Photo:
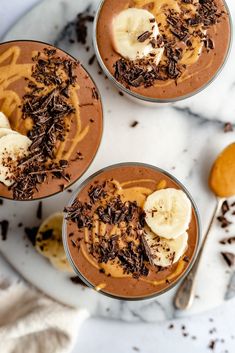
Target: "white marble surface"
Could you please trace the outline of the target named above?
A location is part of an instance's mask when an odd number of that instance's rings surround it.
[[[223,135],[220,119],[224,121],[235,121],[234,108],[234,66],[231,59],[223,73],[223,78],[215,83],[216,87],[211,86],[207,95],[203,93],[193,101],[178,104],[178,108],[168,108],[153,110],[148,110],[148,117],[145,108],[129,106],[130,102],[125,102],[130,109],[125,109],[125,116],[119,111],[113,111],[113,102],[116,101],[120,106],[124,104],[113,88],[107,83],[101,88],[105,95],[108,86],[111,95],[105,97],[106,115],[106,129],[104,137],[105,141],[96,160],[89,173],[99,167],[103,166],[104,161],[101,157],[112,141],[118,128],[122,134],[123,141],[128,137],[132,144],[137,140],[142,141],[144,130],[148,129],[151,133],[148,142],[152,140],[156,148],[154,156],[149,156],[150,146],[146,146],[145,153],[139,152],[133,149],[127,159],[124,151],[118,149],[114,151],[113,162],[129,159],[152,162],[173,172],[179,178],[185,182],[197,201],[202,214],[204,230],[213,206],[213,198],[208,192],[206,186],[206,176],[211,162],[219,149],[234,139],[234,134]],[[190,319],[183,319],[190,332],[190,337],[182,337],[181,332],[182,319],[175,324],[176,329],[171,331],[167,328],[169,324],[131,324],[133,325],[114,323],[92,319],[85,324],[75,352],[93,352],[99,349],[103,353],[110,352],[110,346],[113,352],[132,352],[135,345],[143,352],[172,352],[176,345],[181,352],[206,352],[209,340],[213,337],[225,338],[225,343],[219,342],[216,348],[216,352],[223,352],[227,349],[234,353],[235,345],[232,337],[234,329],[234,301],[221,307],[212,313]],[[210,277],[203,280],[206,284],[202,293],[203,298],[209,291],[209,299],[213,302],[216,287],[225,269],[218,256],[219,249],[217,241],[222,235],[217,229],[211,236],[207,249],[210,261],[203,264],[203,268],[214,268],[217,263],[223,270],[219,276],[217,269],[213,270],[216,282]],[[5,24],[9,24],[17,14],[17,2],[20,6],[22,2],[14,0],[9,1],[1,0],[1,10],[4,14]],[[130,122],[135,119],[140,122],[139,126],[134,130],[127,129]],[[211,335],[207,332],[215,325],[218,329],[218,333]],[[28,0],[23,3],[24,8],[30,7],[33,2]],[[208,322],[210,316],[215,317],[215,323]],[[92,340],[89,339],[89,332],[95,332]],[[110,123],[116,129],[110,134]],[[31,29],[27,25],[28,36],[32,35]],[[1,272],[5,273],[5,266],[1,263]],[[190,338],[194,334],[199,338],[195,341]],[[1,23],[0,28],[2,34],[5,29]],[[121,338],[115,341],[115,348],[113,344],[115,336]],[[185,148],[189,149],[187,153],[181,153]],[[191,108],[183,111],[178,110],[187,107]],[[203,117],[199,117],[198,113],[203,113]],[[234,6],[232,0],[228,3]],[[219,299],[221,302],[224,293]],[[227,91],[227,96],[222,92]],[[47,0],[50,4],[52,0]],[[4,11],[4,6],[8,11]]]

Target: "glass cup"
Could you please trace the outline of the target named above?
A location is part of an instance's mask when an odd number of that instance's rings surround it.
[[[64,218],[62,234],[65,252],[68,260],[75,272],[86,285],[94,289],[100,293],[113,298],[123,300],[143,300],[158,296],[170,290],[177,285],[182,278],[189,272],[196,258],[199,242],[201,232],[201,228],[198,209],[192,197],[183,184],[182,184],[173,176],[164,170],[154,166],[142,163],[122,163],[106,167],[88,177],[75,191],[68,205],[71,206],[80,193],[84,188],[88,187],[100,176],[104,173],[109,173],[110,176],[114,175],[119,172],[128,170],[133,172],[133,168],[140,171],[147,170],[151,173],[155,173],[160,179],[165,178],[168,182],[184,192],[188,197],[191,202],[193,215],[191,221],[195,225],[189,227],[194,231],[192,240],[191,240],[194,245],[190,244],[191,250],[191,258],[184,267],[182,271],[175,280],[169,283],[159,290],[153,291],[147,295],[125,295],[115,294],[114,292],[106,291],[102,284],[98,285],[87,278],[77,261],[77,248],[74,247],[74,243],[77,235],[82,239],[82,233],[75,234],[76,230],[71,230],[71,223],[66,220],[66,215]],[[87,262],[87,264],[82,266],[93,266]],[[76,227],[74,223],[72,226]],[[97,269],[97,275],[99,272]]]
[[[175,102],[189,98],[204,90],[206,88],[214,81],[222,70],[226,62],[231,48],[232,40],[232,20],[230,12],[228,7],[225,1],[223,1],[229,18],[229,29],[230,27],[229,39],[227,49],[223,61],[215,73],[208,81],[198,88],[187,94],[171,98],[155,98],[142,95],[127,88],[117,80],[111,73],[107,67],[100,53],[97,38],[97,27],[99,19],[100,13],[104,4],[108,0],[102,0],[97,10],[94,22],[93,39],[93,43],[97,59],[101,67],[105,74],[116,87],[120,91],[133,101],[139,103],[143,104],[147,106],[159,106],[168,105]]]
[[[80,88],[88,97],[93,97],[92,88],[97,93],[97,97],[91,98],[97,101],[97,105],[87,104],[79,105],[83,96],[79,94],[77,88],[73,86],[73,96],[78,95],[79,102],[73,98],[79,106],[79,115],[80,121],[76,123],[77,117],[73,117],[73,129],[70,129],[68,139],[72,143],[76,136],[76,131],[82,130],[89,126],[88,135],[81,139],[74,148],[69,159],[69,167],[64,170],[71,175],[70,181],[66,182],[61,179],[53,179],[52,175],[49,176],[47,181],[39,185],[39,191],[35,190],[35,196],[31,199],[23,200],[26,201],[42,199],[58,194],[79,180],[89,167],[96,155],[101,142],[103,130],[103,112],[101,96],[95,82],[85,68],[81,64],[74,69]],[[0,101],[4,101],[7,92],[10,101],[9,105],[14,103],[14,96],[21,102],[21,98],[25,93],[27,83],[31,78],[31,67],[34,62],[32,58],[38,52],[42,53],[45,48],[57,50],[56,55],[64,59],[69,59],[77,64],[78,60],[62,50],[52,45],[43,42],[31,40],[18,40],[16,41],[11,41],[0,44],[0,56],[5,58],[0,66],[0,71],[8,70],[11,76],[0,82],[0,88],[2,87],[0,95]],[[13,128],[23,134],[27,134],[27,130],[25,120],[18,118],[22,113],[17,103],[16,108],[8,117]],[[8,199],[13,199],[12,192],[4,185],[0,182],[0,197]],[[76,153],[87,149],[87,153],[83,159],[78,160]],[[64,146],[64,153],[69,149],[69,145]],[[7,116],[6,102],[3,105]],[[17,119],[21,119],[19,124],[16,123]],[[63,154],[60,159],[65,159]],[[50,89],[49,85],[44,87]],[[12,110],[10,106],[9,110]]]

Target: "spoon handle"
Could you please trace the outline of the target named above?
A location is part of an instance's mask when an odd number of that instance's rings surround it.
[[[208,238],[211,229],[217,214],[223,203],[225,199],[221,198],[217,198],[217,202],[207,230],[203,240],[195,262],[193,266],[185,278],[184,278],[179,287],[174,298],[174,305],[177,309],[181,310],[185,310],[191,307],[192,304],[195,296],[195,290],[196,278],[200,262],[206,242]]]

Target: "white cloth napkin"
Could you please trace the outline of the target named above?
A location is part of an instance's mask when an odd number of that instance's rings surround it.
[[[47,297],[33,288],[28,286],[23,282],[18,280],[11,283],[0,280],[0,353],[68,353],[72,349],[80,327],[83,322],[88,316],[88,312],[83,309],[75,309],[58,303]]]

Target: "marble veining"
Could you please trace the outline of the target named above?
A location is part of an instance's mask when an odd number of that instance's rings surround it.
[[[105,126],[102,142],[98,153],[90,168],[81,179],[82,180],[102,167],[119,162],[134,161],[150,163],[165,169],[175,175],[189,189],[197,204],[200,212],[203,232],[205,232],[215,204],[215,199],[208,189],[207,180],[211,164],[221,149],[234,140],[234,133],[223,133],[224,122],[230,121],[235,127],[235,66],[233,58],[234,44],[229,58],[221,74],[208,88],[197,95],[186,100],[168,106],[147,108],[133,102],[125,96],[120,96],[114,86],[101,74],[97,62],[92,65],[88,63],[94,52],[92,45],[92,25],[89,29],[87,44],[89,50],[77,43],[71,43],[70,38],[75,36],[73,22],[77,14],[89,6],[91,11],[95,11],[99,1],[95,0],[87,2],[75,0],[45,0],[19,21],[2,40],[25,39],[36,39],[57,45],[79,59],[84,66],[91,74],[97,84],[103,99]],[[87,307],[93,316],[99,316],[136,322],[153,322],[201,312],[219,305],[225,300],[230,299],[235,296],[233,271],[227,268],[220,254],[222,250],[235,251],[234,246],[220,245],[219,240],[227,235],[216,222],[208,241],[198,277],[197,296],[193,308],[185,313],[176,312],[171,304],[174,290],[157,298],[140,302],[132,302],[118,301],[101,295],[89,289],[72,284],[68,277],[55,271],[32,247],[24,235],[24,227],[37,226],[41,222],[36,219],[37,202],[23,203],[5,201],[0,208],[0,221],[6,218],[10,220],[10,231],[6,242],[0,241],[0,250],[8,259],[27,279],[53,297],[68,304]],[[43,202],[43,218],[55,211],[62,210],[72,194],[65,192]],[[227,0],[233,18],[235,15],[235,4],[233,0]],[[135,119],[139,123],[134,129],[130,126]],[[229,234],[233,234],[235,226],[231,226]],[[23,227],[19,228],[18,223],[23,221]]]

